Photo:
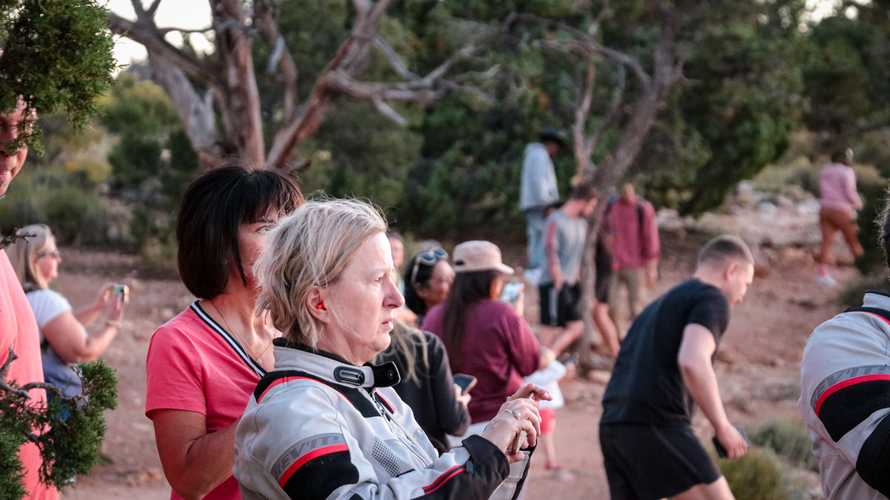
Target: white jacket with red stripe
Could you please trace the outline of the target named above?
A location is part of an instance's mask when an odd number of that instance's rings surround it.
[[[819,325],[808,339],[801,364],[801,390],[799,407],[814,444],[814,452],[818,461],[823,492],[828,500],[886,500],[890,494],[890,476],[887,472],[890,461],[890,355],[890,297],[879,292],[867,292],[862,307],[853,308]]]
[[[487,499],[507,476],[509,468],[505,455],[486,439],[476,436],[466,439],[462,446],[440,456],[414,418],[411,410],[391,387],[400,380],[395,364],[356,367],[332,355],[311,352],[296,346],[285,346],[279,339],[275,347],[276,369],[265,376],[258,385],[236,430],[236,452],[234,473],[245,499],[284,499],[288,498],[346,500],[433,499]]]

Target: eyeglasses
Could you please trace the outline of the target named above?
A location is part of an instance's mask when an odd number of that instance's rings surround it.
[[[38,253],[37,256],[38,259],[46,257],[50,257],[54,259],[60,259],[61,255],[59,251],[57,250],[53,250],[55,251],[43,251]]]
[[[440,260],[447,260],[448,254],[443,248],[434,248],[419,253],[415,256],[415,260],[410,277],[410,282],[417,285],[416,277],[419,266],[422,263],[427,266],[433,266]]]

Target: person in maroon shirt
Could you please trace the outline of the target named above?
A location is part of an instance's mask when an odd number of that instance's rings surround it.
[[[430,310],[423,323],[423,329],[432,332],[444,341],[453,372],[475,376],[478,382],[473,391],[469,409],[471,420],[474,426],[492,419],[507,397],[523,385],[523,378],[549,363],[553,357],[552,352],[541,346],[525,320],[508,304],[498,300],[504,284],[504,277],[513,274],[513,269],[502,263],[500,250],[493,243],[486,241],[470,241],[459,244],[454,250],[453,263],[456,276],[446,301]]]
[[[660,242],[655,211],[652,204],[637,195],[634,185],[628,182],[622,186],[620,196],[608,204],[604,218],[604,229],[612,259],[612,271],[610,287],[608,293],[608,307],[614,323],[618,324],[619,297],[621,287],[626,287],[629,317],[631,322],[641,313],[645,300],[645,290],[654,288],[658,275],[658,264],[660,257]]]

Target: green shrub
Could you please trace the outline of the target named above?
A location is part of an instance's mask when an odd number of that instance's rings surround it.
[[[151,237],[143,241],[140,247],[139,251],[144,271],[154,276],[165,277],[174,277],[178,276],[177,267],[177,246],[175,238],[162,239]]]
[[[865,205],[858,215],[859,237],[865,251],[864,255],[856,261],[856,265],[863,274],[867,274],[875,270],[884,270],[884,258],[880,238],[880,230],[875,221],[882,210],[887,198],[888,179],[880,175],[875,168],[857,168],[857,188]]]
[[[36,223],[47,224],[52,230],[60,244],[67,245],[71,244],[95,246],[121,242],[112,240],[109,236],[110,219],[107,213],[107,202],[92,186],[85,186],[75,180],[73,175],[60,170],[48,169],[26,171],[17,179],[14,187],[0,205],[0,231],[6,234],[14,228]]]
[[[94,246],[108,243],[107,231],[108,227],[103,201],[95,192],[87,191],[75,186],[66,186],[51,192],[46,192],[46,197],[42,200],[46,223],[50,225],[60,242],[66,244],[89,245]]]
[[[808,469],[814,471],[818,469],[816,459],[812,452],[812,442],[804,426],[798,422],[790,420],[774,420],[762,425],[749,435],[751,442],[757,446],[769,448],[794,466]]]
[[[862,277],[846,285],[840,292],[836,301],[842,306],[861,306],[864,293],[869,290],[879,290],[890,291],[890,281],[888,281],[887,271],[882,269],[873,271]]]
[[[730,488],[737,500],[789,500],[789,494],[783,472],[781,463],[771,450],[752,447],[745,456],[738,459],[722,459],[718,461],[721,472],[727,480]]]

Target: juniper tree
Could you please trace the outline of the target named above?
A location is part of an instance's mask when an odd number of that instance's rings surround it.
[[[113,40],[106,26],[107,12],[95,0],[0,0],[0,112],[10,112],[20,101],[24,104],[26,120],[19,124],[20,133],[16,142],[1,145],[8,151],[15,151],[25,144],[39,150],[38,128],[32,126],[37,111],[47,114],[58,113],[66,117],[74,128],[82,127],[95,110],[95,98],[109,86],[115,64],[112,54]],[[81,366],[84,394],[74,398],[55,397],[48,405],[33,405],[28,390],[44,388],[52,394],[61,395],[55,389],[36,382],[19,384],[7,381],[6,374],[17,357],[11,349],[0,368],[0,498],[19,498],[26,494],[21,483],[23,472],[17,450],[26,440],[35,443],[44,457],[40,473],[43,482],[60,486],[75,475],[87,472],[97,460],[98,450],[105,428],[102,412],[116,405],[116,379],[112,370],[100,362]]]

